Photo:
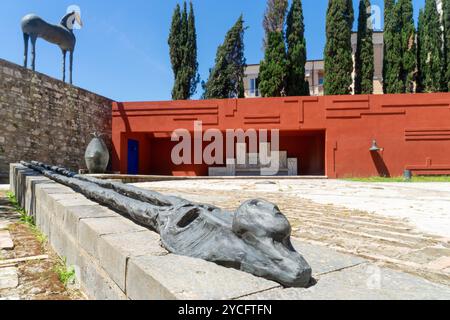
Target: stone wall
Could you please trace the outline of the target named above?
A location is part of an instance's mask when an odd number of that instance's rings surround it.
[[[106,98],[79,88],[69,85],[50,77],[24,68],[18,65],[0,59],[0,184],[8,181],[9,164],[23,160],[35,160],[64,166],[74,170],[85,168],[84,159],[85,149],[92,138],[91,134],[95,132],[104,133],[103,138],[111,151],[111,117],[112,101]]]

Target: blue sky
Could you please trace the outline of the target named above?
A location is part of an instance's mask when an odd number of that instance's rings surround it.
[[[2,0],[0,10],[0,58],[21,64],[23,60],[23,41],[20,28],[20,20],[26,13],[35,13],[50,22],[57,23],[65,13],[68,6],[76,4],[81,8],[84,25],[83,30],[76,30],[77,42],[74,65],[74,84],[81,87],[119,101],[169,100],[173,79],[168,52],[167,40],[172,14],[178,0],[108,0]],[[198,41],[200,75],[202,80],[207,80],[209,70],[213,65],[217,47],[223,40],[225,34],[242,12],[248,28],[245,35],[247,64],[258,63],[263,58],[262,43],[263,36],[262,19],[266,4],[266,0],[193,0],[196,13]],[[308,59],[322,59],[325,40],[325,20],[327,0],[303,0],[308,54]],[[57,47],[40,40],[37,46],[37,70],[57,78],[61,78],[61,52]],[[425,0],[413,0],[416,18]],[[382,6],[384,0],[372,0],[372,4]],[[200,96],[202,90],[199,84],[196,97]],[[359,1],[354,0],[355,12]]]

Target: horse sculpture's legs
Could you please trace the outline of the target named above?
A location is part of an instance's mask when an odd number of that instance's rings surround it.
[[[24,43],[24,67],[27,68],[28,62],[28,51],[29,35],[25,33],[23,33]]]
[[[72,49],[70,52],[70,84],[72,84],[72,76],[73,60],[73,56],[74,52]]]
[[[32,70],[35,71],[35,66],[36,50],[36,43],[37,37],[32,35],[31,37],[32,51]]]
[[[66,50],[62,50],[63,56],[63,82],[65,82],[65,78],[66,62],[66,56],[67,52]]]

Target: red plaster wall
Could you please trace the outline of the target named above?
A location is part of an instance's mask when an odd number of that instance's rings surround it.
[[[182,128],[193,131],[193,121],[203,121],[203,129],[216,128],[224,131],[228,129],[279,129],[282,133],[280,150],[287,150],[290,155],[300,157],[300,174],[314,174],[323,166],[320,162],[320,150],[324,149],[325,173],[329,178],[358,176],[362,177],[382,175],[400,176],[406,168],[417,174],[450,174],[450,94],[446,93],[435,94],[375,95],[277,98],[154,102],[135,102],[113,103],[113,169],[126,174],[127,138],[138,137],[141,145],[141,174],[153,173],[170,174],[207,175],[207,165],[177,167],[170,163],[171,144],[168,140],[173,130]],[[369,149],[374,138],[384,150],[379,153],[371,153]],[[153,143],[165,138],[167,143]],[[302,167],[302,163],[307,163],[306,167]],[[320,131],[325,136],[320,138]]]
[[[205,164],[197,165],[193,164],[189,165],[189,164],[176,165],[172,163],[171,158],[171,149],[179,142],[172,142],[170,138],[155,138],[151,140],[151,145],[150,147],[152,151],[156,156],[151,158],[151,168],[149,174],[156,175],[189,176],[208,176],[208,166]],[[191,152],[193,155],[193,147],[191,147]],[[191,145],[194,146],[192,141]]]

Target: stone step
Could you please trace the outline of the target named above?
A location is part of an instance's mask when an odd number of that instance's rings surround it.
[[[300,214],[296,213],[295,215],[291,215],[287,214],[285,215],[291,220],[308,220],[320,222],[331,222],[349,224],[353,224],[357,226],[367,227],[372,228],[381,228],[384,230],[388,230],[392,232],[417,236],[421,235],[411,231],[413,227],[405,226],[397,226],[390,224],[387,222],[371,222],[363,220],[356,219],[339,216],[337,215],[333,216],[329,215],[329,216],[313,214]],[[435,238],[426,237],[429,239],[433,239]]]
[[[373,241],[385,243],[389,243],[393,244],[397,246],[409,248],[420,248],[416,242],[406,241],[395,238],[384,236],[375,235],[367,233],[361,232],[357,232],[335,228],[323,226],[319,226],[312,224],[304,224],[306,225],[302,228],[304,232],[312,232],[319,233],[319,230],[321,235],[328,233],[334,237],[338,234],[340,238],[344,237],[345,233],[348,237],[356,237],[366,239],[370,239]]]
[[[387,230],[381,224],[377,228],[358,225],[352,223],[343,219],[335,221],[329,221],[325,219],[316,219],[300,218],[296,220],[303,221],[312,225],[325,226],[323,225],[340,228],[344,230],[354,230],[363,231],[376,236],[380,235],[381,236],[391,236],[407,241],[428,242],[428,246],[436,243],[436,239],[421,235],[405,233],[406,232],[399,232]]]

